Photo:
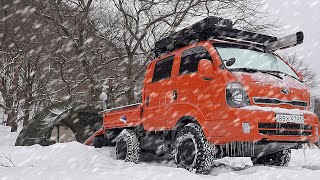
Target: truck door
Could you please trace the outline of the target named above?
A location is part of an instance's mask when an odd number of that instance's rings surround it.
[[[217,130],[220,125],[221,127],[220,114],[220,109],[219,96],[221,96],[223,91],[222,91],[217,82],[217,76],[210,80],[205,80],[198,76],[197,72],[198,68],[198,64],[201,59],[206,59],[210,60],[214,65],[213,60],[209,52],[205,47],[201,46],[197,46],[184,50],[179,56],[180,61],[178,64],[179,70],[172,79],[174,83],[171,90],[175,99],[176,100],[171,101],[170,110],[170,114],[180,114],[179,111],[186,111],[182,114],[192,115],[193,111],[200,111],[206,120],[203,125],[211,126],[213,125],[218,127],[212,127],[212,129],[216,128]],[[171,119],[172,122],[168,122],[168,126],[172,126],[178,119]],[[219,132],[215,130],[214,134],[218,136]]]
[[[152,64],[150,68],[153,69],[152,79],[149,83],[145,83],[144,92],[144,107],[143,124],[145,129],[149,131],[156,131],[165,129],[166,124],[165,117],[168,116],[166,97],[167,92],[171,90],[169,88],[172,80],[171,77],[172,68],[174,59],[174,55],[173,55],[160,60],[159,60]]]

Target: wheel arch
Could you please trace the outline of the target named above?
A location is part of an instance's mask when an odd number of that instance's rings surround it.
[[[183,116],[181,117],[180,117],[175,126],[172,132],[172,139],[173,137],[172,141],[174,141],[174,138],[175,140],[177,134],[180,129],[190,123],[192,123],[196,124],[202,129],[200,124],[196,118],[192,116]]]
[[[194,123],[200,126],[201,127],[200,123],[199,123],[195,117],[191,116],[184,116],[180,117],[175,126],[174,130],[177,130],[181,128],[190,123]]]
[[[195,105],[190,103],[177,103],[170,106],[172,107],[171,111],[174,112],[172,118],[170,122],[169,120],[167,125],[169,127],[167,128],[174,129],[182,124],[183,126],[185,122],[193,122],[198,124],[199,125],[203,125],[203,124],[206,120],[205,116],[204,115],[201,110],[200,108]]]

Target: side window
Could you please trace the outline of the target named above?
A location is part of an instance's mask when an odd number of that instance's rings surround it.
[[[152,79],[152,82],[156,82],[161,80],[164,79],[169,78],[171,75],[172,68],[174,57],[175,56],[171,56],[169,57],[159,61],[156,63]]]
[[[197,72],[198,66],[199,61],[202,59],[207,59],[211,61],[212,61],[212,59],[209,53],[205,48],[201,46],[196,46],[198,47],[191,48],[186,50],[182,52],[182,56],[180,66],[179,74],[187,74],[195,72]]]

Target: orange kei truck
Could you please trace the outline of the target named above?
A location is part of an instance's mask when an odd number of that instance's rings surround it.
[[[141,152],[150,152],[160,156],[167,154],[174,155],[177,166],[196,173],[207,173],[210,169],[213,160],[228,156],[236,157],[238,156],[251,157],[253,164],[287,166],[290,160],[291,149],[308,142],[315,143],[319,138],[319,121],[317,116],[312,112],[313,106],[309,90],[303,82],[301,74],[295,71],[288,63],[275,53],[276,50],[288,48],[303,43],[303,32],[280,38],[234,29],[230,20],[213,17],[208,17],[155,43],[154,51],[156,58],[148,64],[145,75],[142,92],[142,102],[122,107],[103,110],[103,127],[84,143],[100,147],[104,145],[115,145],[117,159],[138,163]],[[101,94],[101,101],[106,101],[105,94]]]

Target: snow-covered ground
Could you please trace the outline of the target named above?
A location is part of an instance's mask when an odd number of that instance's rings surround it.
[[[197,175],[189,172],[183,169],[176,168],[174,162],[168,158],[156,158],[149,154],[143,154],[143,160],[140,164],[126,163],[115,159],[113,148],[109,147],[98,149],[86,146],[76,142],[56,144],[48,147],[42,147],[38,145],[27,147],[15,147],[14,143],[17,133],[9,133],[9,128],[0,125],[0,162],[3,166],[0,166],[0,180],[16,180],[20,179],[45,180],[79,179],[90,180],[98,179],[109,180],[119,180],[144,179],[148,180],[159,179],[183,179],[181,180],[195,179],[199,180],[204,179],[219,179],[223,180],[227,179],[248,180],[272,179],[273,180],[290,180],[297,179],[301,180],[320,179],[320,150],[316,150],[310,149],[306,150],[306,165],[303,150],[292,150],[292,160],[289,167],[275,167],[253,166],[249,158],[225,158],[216,161],[216,167],[214,167],[209,175]]]

